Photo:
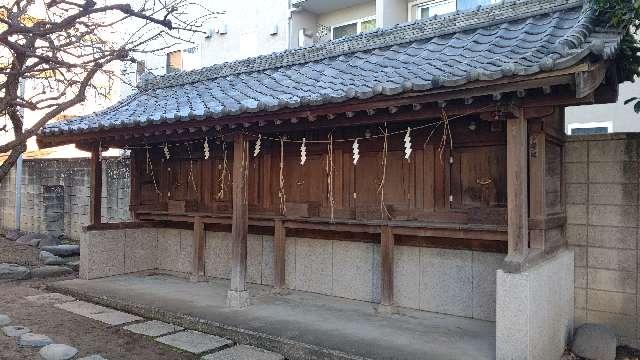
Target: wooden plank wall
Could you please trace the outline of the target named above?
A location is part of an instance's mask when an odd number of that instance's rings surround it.
[[[416,123],[388,128],[389,132],[399,132],[388,137],[388,153],[384,192],[386,206],[392,218],[398,220],[442,221],[455,223],[506,224],[506,138],[503,126],[497,126],[478,117],[469,117],[451,121],[452,140],[441,146],[442,126],[432,133],[433,128],[413,129],[411,138],[413,151],[409,161],[404,159],[404,137],[407,126],[417,127],[425,123]],[[233,145],[230,141],[225,144],[210,138],[209,143],[212,155],[208,160],[204,159],[202,142],[170,144],[170,159],[165,159],[161,143],[149,150],[149,164],[146,149],[137,149],[132,152],[134,177],[132,206],[137,210],[167,210],[167,202],[171,200],[187,201],[191,210],[205,212],[231,212]],[[337,219],[381,219],[379,187],[382,177],[383,137],[365,138],[365,134],[379,135],[382,131],[378,126],[334,129],[333,159],[334,171],[333,186],[334,214]],[[288,139],[307,139],[307,160],[304,166],[300,166],[300,143],[285,142],[283,156],[284,191],[288,216],[330,217],[328,178],[328,144],[311,142],[315,140],[328,140],[328,131],[317,130],[312,132],[287,134]],[[248,200],[251,214],[279,215],[280,211],[279,185],[280,163],[280,142],[274,139],[279,135],[263,135],[261,150],[257,157],[253,157],[255,138],[250,143]],[[353,166],[352,141],[339,141],[359,137],[360,158],[357,165]]]

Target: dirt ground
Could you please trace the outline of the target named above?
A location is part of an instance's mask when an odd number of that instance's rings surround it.
[[[180,352],[162,344],[156,342],[150,338],[129,332],[119,327],[111,326],[56,308],[52,305],[44,305],[36,304],[25,299],[26,296],[36,295],[46,293],[41,288],[44,281],[0,282],[0,312],[9,315],[12,320],[12,325],[19,325],[28,327],[32,332],[47,335],[57,343],[65,343],[78,349],[80,357],[97,353],[110,360],[125,359],[156,359],[160,360],[179,359],[197,359],[194,355]],[[0,359],[14,360],[21,359],[38,359],[37,349],[20,348],[16,344],[15,339],[0,335]]]
[[[78,348],[80,357],[98,353],[109,360],[128,359],[143,360],[198,359],[194,355],[182,352],[156,342],[150,338],[123,330],[121,326],[111,326],[56,308],[52,305],[42,305],[27,301],[24,297],[46,293],[43,285],[49,281],[59,281],[66,278],[51,278],[44,280],[10,281],[0,281],[0,312],[11,317],[13,325],[27,326],[35,333],[47,335],[57,343],[62,343]],[[39,265],[38,255],[40,250],[31,247],[16,244],[12,241],[0,237],[0,263],[16,263],[32,267]],[[0,331],[0,360],[39,359],[38,349],[22,348],[18,347],[14,338],[5,337]],[[77,275],[66,276],[71,279]]]

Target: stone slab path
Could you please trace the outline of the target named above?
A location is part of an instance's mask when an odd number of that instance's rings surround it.
[[[175,325],[155,320],[141,322],[143,318],[98,305],[82,301],[67,301],[76,299],[58,294],[45,294],[43,295],[29,297],[29,301],[45,303],[51,302],[56,307],[72,313],[115,326],[129,324],[121,328],[127,331],[151,337],[158,342],[180,350],[199,355],[204,355],[203,360],[285,360],[282,355],[254,347],[241,345],[234,346],[234,342],[228,339],[192,330],[187,330]],[[92,355],[93,357],[82,358],[86,360],[99,360],[104,358],[98,355]]]
[[[204,356],[201,360],[285,360],[282,355],[254,347],[245,345],[239,345],[221,351]]]
[[[155,339],[156,341],[182,350],[197,354],[200,354],[206,352],[219,350],[233,345],[233,342],[227,339],[191,330],[187,330]]]
[[[76,301],[72,302],[68,302],[54,305],[55,307],[83,316],[111,325],[120,325],[137,321],[143,320],[143,318],[97,305],[81,301]]]
[[[130,325],[124,327],[125,330],[144,335],[154,337],[165,335],[183,330],[183,328],[175,325],[166,323],[161,321],[154,320]]]

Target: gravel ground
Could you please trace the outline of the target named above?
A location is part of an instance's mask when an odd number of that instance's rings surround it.
[[[142,360],[153,359],[163,360],[176,359],[196,359],[197,357],[191,354],[179,352],[165,345],[156,342],[150,338],[123,330],[121,326],[111,326],[47,305],[36,304],[25,299],[26,296],[36,295],[45,293],[42,289],[45,281],[0,282],[0,312],[9,315],[12,319],[12,325],[19,325],[28,327],[35,333],[45,334],[58,343],[64,343],[78,348],[80,357],[98,353],[110,360],[138,359]],[[4,360],[33,359],[38,359],[37,349],[21,348],[17,346],[15,340],[0,334],[0,359]],[[58,281],[63,279],[57,278],[48,281]]]
[[[31,246],[17,244],[13,241],[7,239],[3,237],[0,237],[0,263],[12,263],[32,267],[40,265],[39,256],[40,250]]]

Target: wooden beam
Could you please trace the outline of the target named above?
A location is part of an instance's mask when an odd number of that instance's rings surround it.
[[[232,252],[231,291],[240,292],[246,291],[247,251],[248,217],[247,186],[247,165],[249,157],[248,150],[248,144],[245,134],[237,133],[234,137],[233,180],[233,198],[232,221]]]
[[[514,118],[507,119],[507,200],[508,222],[508,253],[506,261],[514,263],[522,263],[526,258],[528,251],[528,175],[527,162],[528,158],[527,123],[525,115],[525,110],[521,107],[519,116]]]
[[[197,216],[194,218],[193,229],[193,258],[192,281],[205,281],[205,263],[204,259],[205,245],[205,233],[204,224],[201,217]]]
[[[286,250],[286,230],[282,220],[278,219],[274,221],[273,261],[274,287],[277,291],[282,291],[286,288],[285,275],[285,262]]]
[[[394,235],[392,229],[387,226],[381,228],[381,243],[380,247],[381,257],[381,305],[386,306],[393,306],[394,302],[394,285],[393,281],[394,273]]]
[[[101,148],[97,143],[91,150],[91,166],[90,173],[91,179],[90,220],[92,225],[101,224],[101,208],[102,186],[102,171],[101,154],[100,156]]]

